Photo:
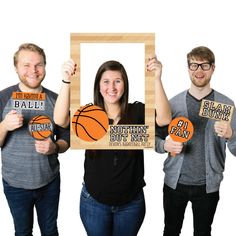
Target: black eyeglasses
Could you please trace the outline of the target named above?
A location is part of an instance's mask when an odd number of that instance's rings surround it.
[[[199,63],[190,63],[188,64],[188,68],[192,71],[196,71],[199,67],[200,66],[203,71],[207,71],[210,70],[210,69],[212,65],[213,64],[209,63],[205,62],[206,63],[197,64]]]

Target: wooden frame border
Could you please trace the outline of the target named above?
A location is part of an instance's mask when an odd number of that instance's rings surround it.
[[[136,126],[147,126],[147,134],[145,139],[140,136],[142,141],[126,142],[116,142],[110,143],[110,128],[105,136],[101,139],[95,142],[86,142],[78,138],[75,134],[71,128],[71,148],[74,149],[139,149],[154,148],[155,140],[155,113],[154,104],[155,100],[154,81],[154,72],[146,72],[146,64],[149,57],[155,55],[155,33],[71,33],[71,57],[77,65],[77,69],[76,73],[73,77],[71,83],[71,106],[70,104],[71,120],[72,120],[73,115],[80,106],[86,104],[80,104],[80,59],[81,55],[80,44],[83,43],[143,43],[145,46],[145,63],[144,67],[145,75],[145,125],[133,125]],[[123,126],[128,126],[126,125],[120,125]]]

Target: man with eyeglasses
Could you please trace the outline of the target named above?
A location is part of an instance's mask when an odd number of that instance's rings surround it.
[[[226,143],[231,153],[236,156],[236,133],[234,132],[236,128],[236,118],[233,114],[232,123],[227,122],[217,121],[199,116],[199,112],[202,99],[210,100],[230,105],[234,105],[233,101],[211,88],[210,81],[215,69],[215,57],[213,53],[209,48],[201,46],[194,48],[191,52],[187,54],[188,70],[191,81],[191,85],[189,89],[177,95],[170,100],[173,118],[182,116],[186,117],[193,123],[194,129],[194,134],[191,140],[185,144],[174,141],[168,136],[167,127],[161,128],[157,126],[156,133],[156,151],[159,153],[176,153],[175,158],[169,154],[164,164],[164,169],[165,175],[163,193],[165,219],[164,236],[176,236],[180,235],[187,203],[190,201],[192,206],[194,225],[194,236],[211,236],[211,227],[219,198],[219,188],[223,175],[226,153],[225,154]]]

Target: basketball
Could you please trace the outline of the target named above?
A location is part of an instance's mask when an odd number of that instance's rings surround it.
[[[47,138],[53,134],[53,125],[50,118],[47,116],[43,115],[39,115],[34,117],[29,121],[28,125],[28,129],[30,133],[31,136],[35,139],[39,140],[43,140]]]
[[[107,131],[109,124],[109,120],[105,111],[100,107],[92,104],[88,104],[79,108],[75,113],[72,120],[72,126],[74,133],[75,131],[76,136],[85,141],[89,142],[93,142],[98,140],[102,138],[107,132]]]

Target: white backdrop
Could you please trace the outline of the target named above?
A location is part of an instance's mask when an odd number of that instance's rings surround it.
[[[81,105],[84,105],[93,102],[93,90],[95,77],[98,69],[105,61],[111,60],[115,60],[120,62],[124,67],[127,73],[129,81],[129,102],[132,103],[136,101],[145,102],[144,93],[144,86],[145,76],[144,72],[145,60],[145,45],[142,43],[82,43],[80,47],[81,53],[80,63],[81,69],[80,91]]]
[[[235,26],[236,18],[233,1],[201,0],[197,1],[189,0],[138,0],[134,1],[124,0],[115,1],[109,0],[92,1],[72,0],[45,1],[23,0],[19,1],[9,0],[0,2],[0,90],[18,82],[13,65],[13,55],[20,44],[27,42],[33,42],[44,48],[47,55],[47,74],[44,85],[58,93],[61,84],[60,69],[62,63],[70,57],[70,33],[104,33],[119,33],[123,32],[130,33],[156,33],[156,54],[163,64],[163,83],[169,98],[190,86],[186,65],[186,55],[194,46],[205,45],[212,49],[216,57],[216,68],[212,81],[212,87],[236,101],[234,69],[235,65],[236,41]],[[58,224],[61,236],[76,235],[86,235],[79,216],[79,198],[83,174],[84,151],[78,150],[72,151],[70,150],[60,156],[62,184]],[[163,225],[162,190],[164,173],[163,175],[162,168],[165,155],[160,155],[152,151],[145,151],[145,179],[147,183],[145,190],[147,211],[144,222],[139,233],[139,236],[162,235]],[[228,152],[226,164],[226,169],[223,182],[221,186],[221,197],[214,220],[212,236],[232,235],[236,233],[234,218],[229,215],[236,211],[236,188],[235,184],[236,174],[236,159]],[[12,236],[14,233],[12,220],[6,200],[0,184],[0,234],[4,236]],[[182,235],[187,236],[192,235],[192,221],[191,206],[189,205],[186,212]],[[36,222],[34,230],[36,236],[40,235]]]

